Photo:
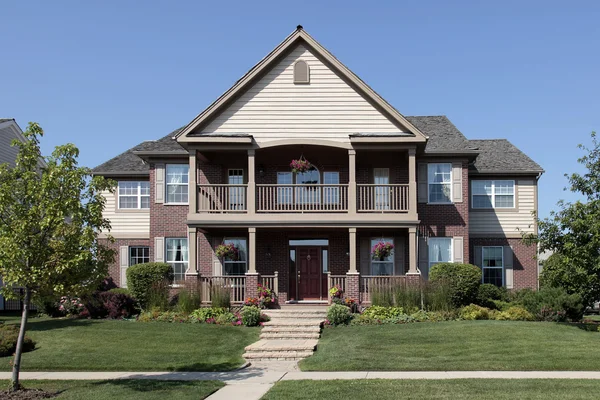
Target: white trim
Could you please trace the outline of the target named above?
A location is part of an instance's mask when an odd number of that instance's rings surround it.
[[[492,179],[494,180],[486,179],[475,179],[471,181],[471,208],[480,210],[501,209],[516,209],[516,184],[515,180],[505,179]],[[495,204],[495,198],[496,194],[495,192],[496,186],[496,182],[500,182],[498,181],[512,182],[513,188],[513,205],[510,207],[497,207]],[[481,194],[475,194],[473,188],[473,184],[476,182],[485,182],[487,181],[491,182],[492,188],[491,199],[492,207],[479,207],[475,206],[474,196],[485,196]]]
[[[480,267],[482,271],[482,283],[486,283],[484,281],[484,272],[483,274],[484,269],[497,269],[501,269],[502,273],[501,272],[502,282],[502,287],[506,286],[505,285],[505,273],[504,252],[504,246],[481,246],[481,263],[482,265]],[[502,265],[500,268],[498,267],[484,267],[485,260],[484,259],[484,249],[487,248],[497,248],[501,249],[502,261]]]
[[[438,163],[427,163],[427,204],[433,204],[431,205],[442,204],[453,204],[453,164],[445,162],[440,162]],[[449,198],[449,202],[430,202],[430,194],[429,189],[430,185],[429,178],[429,167],[435,165],[440,165],[438,164],[446,165],[450,165],[450,181],[446,183],[432,183],[434,184],[443,185],[447,185],[450,187]]]
[[[121,180],[117,182],[117,209],[122,210],[150,210],[150,181],[133,181]],[[121,194],[120,190],[121,188],[121,183],[137,183],[137,194]],[[120,198],[122,197],[136,197],[137,201],[137,207],[121,207]],[[141,195],[142,188],[142,183],[146,183],[148,186],[148,195]],[[141,208],[142,202],[142,197],[148,197],[148,207]]]

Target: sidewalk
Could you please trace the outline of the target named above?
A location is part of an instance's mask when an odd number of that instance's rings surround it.
[[[277,370],[262,365],[258,365],[232,372],[21,372],[20,376],[21,380],[103,380],[126,379],[181,380],[218,380],[223,382],[227,385],[212,395],[207,399],[213,400],[243,398],[248,400],[259,399],[278,381],[295,380],[321,380],[394,379],[398,380],[411,379],[430,379],[434,380],[457,379],[600,379],[600,371],[436,371],[358,372],[354,371],[344,372],[299,372],[293,365],[279,364]],[[11,379],[11,372],[0,372],[0,379]]]

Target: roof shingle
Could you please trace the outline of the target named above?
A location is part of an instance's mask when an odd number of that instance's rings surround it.
[[[471,167],[470,170],[480,173],[540,173],[544,172],[543,168],[506,139],[487,139],[485,140],[469,140],[470,144],[477,149],[480,153]]]

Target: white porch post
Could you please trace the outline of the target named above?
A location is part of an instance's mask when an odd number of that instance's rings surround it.
[[[416,164],[416,148],[412,148],[408,150],[408,162],[409,184],[409,214],[412,215],[417,216],[417,187]]]
[[[408,275],[419,275],[417,268],[417,231],[416,227],[410,227],[409,230],[409,268]]]
[[[348,199],[348,214],[357,214],[357,197],[356,174],[356,150],[352,149],[348,149],[349,167],[349,176]]]
[[[189,151],[189,161],[188,192],[189,214],[194,214],[198,212],[197,205],[197,190],[198,192],[197,183],[197,165],[196,150],[194,149]]]
[[[195,227],[188,227],[188,268],[185,274],[188,275],[198,275],[197,262],[197,233]]]
[[[350,257],[349,261],[350,261],[349,269],[348,273],[353,274],[358,274],[357,263],[357,255],[356,238],[357,228],[349,228],[349,249]]]
[[[256,265],[256,227],[249,227],[248,230],[248,274],[257,274]]]
[[[247,199],[247,210],[248,214],[254,214],[256,211],[256,196],[255,173],[255,149],[248,149],[248,176]]]

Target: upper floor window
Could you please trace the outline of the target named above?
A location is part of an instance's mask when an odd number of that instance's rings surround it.
[[[309,83],[310,81],[310,72],[308,64],[304,61],[302,60],[298,60],[294,65],[294,83]]]
[[[166,183],[167,199],[166,197],[167,203],[175,203],[188,204],[188,189],[189,165],[183,164],[168,164],[166,167],[166,172],[167,178]]]
[[[428,166],[428,203],[452,203],[452,163],[430,163]]]
[[[118,181],[118,209],[149,209],[150,203],[150,189],[148,181]]]
[[[474,180],[472,183],[472,208],[515,208],[515,182],[512,180]]]

